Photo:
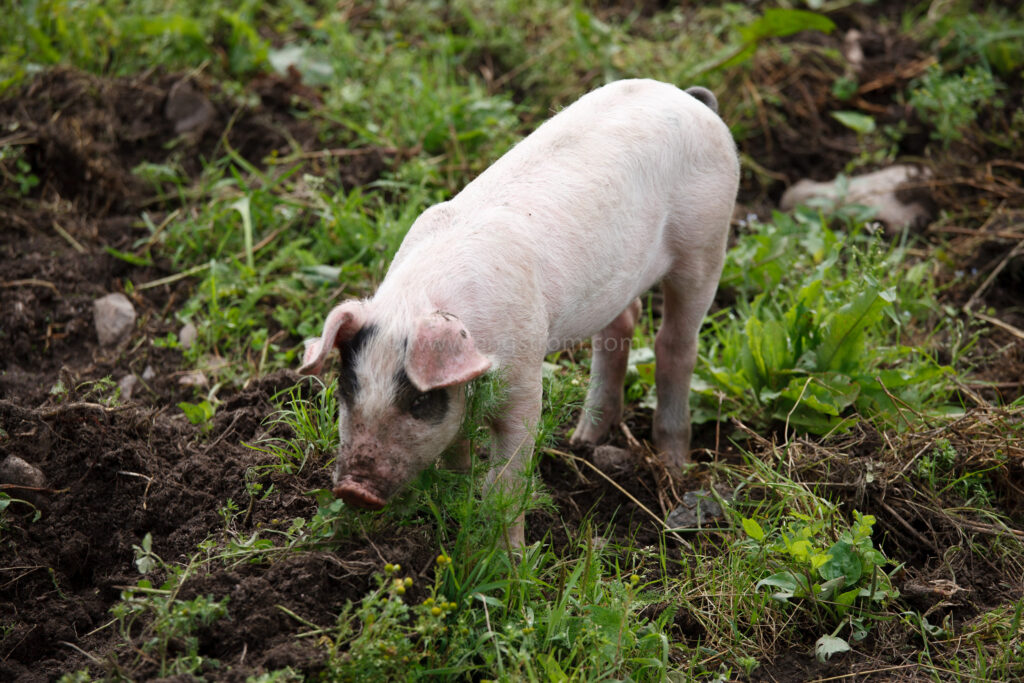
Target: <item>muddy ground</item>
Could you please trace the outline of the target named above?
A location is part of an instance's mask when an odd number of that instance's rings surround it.
[[[155,552],[167,561],[184,562],[200,542],[224,528],[217,511],[228,499],[246,504],[245,472],[269,457],[245,446],[262,436],[273,394],[299,380],[288,370],[253,379],[244,388],[223,390],[211,431],[204,433],[175,406],[195,393],[178,382],[187,370],[179,352],[151,343],[178,329],[169,321],[193,284],[188,280],[129,294],[140,317],[129,339],[113,350],[99,347],[93,325],[92,302],[99,296],[172,274],[166,262],[140,268],[108,254],[106,246],[126,252],[143,232],[138,218],[144,209],[159,219],[174,203],[153,203],[152,191],[130,173],[140,161],[159,163],[187,144],[188,173],[198,174],[201,160],[222,156],[224,140],[255,164],[295,143],[308,150],[324,143],[295,109],[316,107],[316,94],[295,83],[268,76],[249,84],[260,104],[240,107],[203,76],[189,82],[214,104],[198,134],[183,143],[167,104],[182,74],[148,73],[110,80],[62,68],[44,74],[0,102],[2,142],[20,145],[40,182],[26,197],[4,191],[0,206],[0,460],[13,454],[36,466],[47,478],[39,490],[17,490],[35,501],[43,516],[33,522],[30,511],[11,507],[0,540],[0,680],[42,681],[85,667],[111,672],[108,655],[121,640],[110,613],[122,590],[138,582],[133,548],[151,533]],[[201,653],[232,666],[231,673],[207,672],[211,678],[240,681],[258,671],[288,666],[312,676],[322,667],[317,650],[293,638],[303,627],[277,607],[281,604],[314,623],[329,625],[346,601],[361,599],[385,559],[428,575],[434,551],[432,529],[425,527],[386,530],[370,544],[355,539],[330,552],[302,553],[272,564],[230,567],[188,582],[192,594],[229,595],[230,617],[202,632]],[[978,275],[943,292],[950,306],[963,306],[974,294],[990,316],[1024,328],[1024,257],[1006,258],[1014,242],[998,235],[1021,223],[1021,167],[979,167],[991,150],[969,142],[929,162],[935,170],[934,209],[989,206],[988,218],[954,225],[935,222],[922,234],[922,257],[929,258],[926,244],[946,241],[944,273],[972,269]],[[766,211],[788,183],[800,177],[832,178],[856,153],[856,137],[825,113],[837,107],[829,91],[832,75],[820,63],[790,64],[759,58],[755,78],[787,96],[764,114],[775,123],[743,142],[744,151],[773,175],[746,174],[739,211]],[[561,459],[545,457],[540,468],[558,513],[535,513],[528,521],[528,542],[547,539],[557,547],[565,546],[587,516],[641,545],[657,543],[658,532],[625,496],[593,475],[582,480]],[[878,516],[892,550],[911,560],[903,576],[909,606],[924,610],[940,601],[924,589],[953,570],[938,558],[961,537],[940,519],[924,518],[892,492],[864,487],[851,492],[851,503]],[[863,94],[864,107],[885,122],[909,115],[891,103],[925,56],[916,46],[888,32],[868,33],[867,65],[881,85]],[[995,386],[963,387],[981,402],[1008,401],[1024,392],[1024,351],[1011,330],[995,328],[980,341],[976,377]],[[938,610],[965,620],[1022,588],[1014,568],[968,565],[955,577],[963,591]],[[255,507],[245,521],[249,528],[315,513],[316,503],[307,492],[328,486],[326,470],[310,467],[301,476],[269,476],[280,495]],[[880,659],[853,656],[821,666],[801,652],[761,666],[755,679],[796,680],[875,668]],[[621,478],[631,494],[655,510],[667,503],[653,473],[641,466],[638,475]],[[353,186],[370,183],[392,162],[385,153],[355,157],[344,181]],[[100,379],[142,374],[153,368],[128,401],[108,406]],[[911,643],[878,643],[877,657],[889,664],[913,660]],[[120,651],[121,673],[136,679],[152,675],[155,664]],[[1007,512],[1021,520],[1020,465],[1002,493]],[[678,641],[695,644],[701,636],[698,622],[679,615],[674,628]],[[848,452],[868,458],[883,447],[879,435],[865,434]],[[649,415],[637,408],[626,421],[638,439],[650,438]],[[919,157],[924,151],[921,135],[907,137],[903,154]],[[714,427],[697,434],[698,445],[715,448]],[[1003,268],[987,288],[981,284],[1002,262]]]

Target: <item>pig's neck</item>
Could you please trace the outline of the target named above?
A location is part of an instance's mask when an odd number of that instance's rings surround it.
[[[397,332],[403,327],[409,329],[416,318],[439,310],[457,316],[469,330],[481,351],[490,355],[496,354],[506,361],[525,355],[542,357],[549,324],[549,308],[539,284],[540,262],[534,239],[525,238],[530,226],[522,227],[522,217],[505,211],[492,209],[463,220],[458,216],[440,229],[414,235],[415,242],[403,244],[401,257],[396,259],[373,299],[372,306],[376,319]]]
[[[394,263],[373,298],[374,307],[379,313],[399,317],[424,315],[438,310],[462,316],[481,305],[488,289],[498,279],[501,268],[491,261],[499,259],[498,250],[487,244],[468,246],[469,239],[452,231],[426,237],[417,243],[402,260]]]
[[[393,278],[390,273],[381,285],[371,301],[372,307],[377,315],[392,318],[411,320],[421,315],[437,310],[438,306],[431,300],[424,287],[411,285],[401,282],[402,278]]]

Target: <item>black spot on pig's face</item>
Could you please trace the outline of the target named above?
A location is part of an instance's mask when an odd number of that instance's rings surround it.
[[[396,393],[396,404],[399,409],[417,420],[436,425],[444,421],[449,409],[449,389],[441,388],[423,392],[419,391],[410,381],[404,370],[400,370],[395,379],[398,389]]]
[[[353,404],[355,396],[359,388],[359,382],[356,373],[356,363],[360,353],[365,346],[376,334],[377,330],[375,325],[369,324],[358,330],[350,340],[338,345],[341,358],[340,369],[338,381],[338,391],[343,401],[349,406]]]
[[[434,424],[438,424],[442,422],[447,414],[449,401],[447,389],[436,389],[426,392],[420,392],[412,401],[409,406],[409,414],[416,419]]]

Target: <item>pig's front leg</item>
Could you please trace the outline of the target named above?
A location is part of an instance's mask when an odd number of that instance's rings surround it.
[[[542,377],[539,362],[535,371],[527,378],[508,377],[509,390],[506,408],[491,424],[494,437],[493,465],[487,481],[497,484],[508,495],[522,495],[526,483],[523,476],[533,454],[537,426],[540,420],[542,403]],[[525,546],[524,526],[526,513],[522,512],[508,528],[508,539],[510,550]]]
[[[624,381],[627,369],[629,352],[633,334],[641,309],[640,299],[635,299],[615,320],[593,337],[592,344],[593,351],[590,382],[583,410],[570,442],[572,446],[595,445],[605,439],[611,428],[621,420],[623,407]]]

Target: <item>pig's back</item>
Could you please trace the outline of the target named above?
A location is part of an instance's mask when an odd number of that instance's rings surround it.
[[[546,301],[549,335],[555,347],[561,339],[583,338],[602,328],[635,298],[662,278],[669,269],[685,260],[698,270],[703,262],[720,263],[738,180],[738,163],[731,135],[722,120],[702,102],[671,85],[649,80],[618,81],[590,93],[551,118],[471,183],[449,203],[457,224],[474,231],[474,215],[502,211],[514,219],[487,222],[493,238],[515,245],[517,253],[531,260]]]
[[[673,175],[684,176],[693,173],[723,172],[739,176],[735,147],[727,127],[714,111],[698,99],[670,84],[644,79],[615,81],[587,94],[544,123],[476,178],[458,196],[476,200],[501,196],[521,201],[520,190],[550,187],[544,183],[573,183],[577,191],[601,190],[601,183],[656,180],[642,176],[660,173],[670,176],[661,178],[671,185]],[[553,195],[539,198],[546,203],[557,203],[570,197]]]

